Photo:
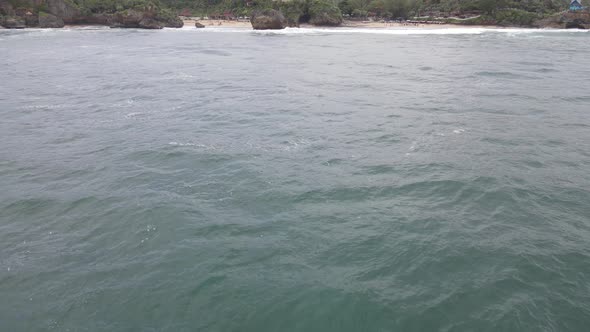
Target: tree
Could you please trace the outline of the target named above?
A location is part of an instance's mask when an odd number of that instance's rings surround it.
[[[338,5],[339,9],[341,10],[342,14],[351,15],[352,15],[354,9],[350,4],[348,0],[342,0]]]
[[[365,11],[367,10],[371,2],[371,0],[349,0],[350,5],[354,11],[354,9],[357,9]]]
[[[376,16],[380,16],[386,11],[385,9],[385,5],[384,0],[374,0],[369,4],[368,9],[368,11],[376,15]]]
[[[496,0],[480,0],[479,3],[480,10],[489,15],[494,15],[497,9],[497,5]]]
[[[385,0],[384,5],[385,3],[385,9],[387,13],[388,11],[389,16],[393,18],[401,17],[405,18],[408,16],[410,8],[410,1],[408,0]]]

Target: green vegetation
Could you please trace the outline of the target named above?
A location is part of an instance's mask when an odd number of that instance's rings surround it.
[[[164,6],[157,0],[68,0],[79,8],[82,14],[105,13],[111,13],[120,12],[129,9],[135,9],[148,12],[153,12],[160,11]]]
[[[329,1],[313,0],[308,3],[308,10],[307,14],[309,17],[309,23],[317,25],[338,25],[342,23],[342,15],[340,10],[335,3]]]
[[[106,13],[108,14],[123,11],[129,9],[135,9],[143,11],[150,11],[157,12],[161,15],[177,17],[176,10],[168,9],[167,5],[157,0],[63,0],[66,4],[71,5],[79,9],[82,15],[98,13]],[[37,13],[42,12],[48,12],[47,4],[42,1],[30,0],[6,0],[14,9],[23,8],[32,10]]]
[[[543,17],[542,15],[537,13],[524,11],[525,10],[512,9],[506,10],[498,11],[495,16],[496,21],[498,25],[510,26],[511,25],[526,26],[530,26],[535,21]]]
[[[297,26],[301,22],[306,19],[308,19],[308,7],[304,1],[291,1],[287,2],[281,3],[278,9],[282,12],[286,19],[289,26]],[[247,12],[242,16],[248,16]]]
[[[115,27],[138,27],[142,28],[183,27],[183,22],[178,17],[177,9],[171,9],[165,4],[157,0],[59,0],[51,5],[53,12],[48,9],[49,5],[46,0],[0,0],[0,15],[17,18],[25,20],[27,26],[37,26],[40,18],[44,18],[45,22],[55,27],[63,24],[62,20],[69,23],[79,23],[108,24]],[[52,16],[48,17],[48,13],[56,15],[59,20],[55,20]]]
[[[570,0],[63,0],[69,4],[74,5],[82,15],[101,13],[111,14],[131,9],[155,13],[160,19],[173,20],[177,15],[192,16],[208,16],[214,18],[249,16],[255,10],[276,9],[281,11],[291,26],[307,22],[320,25],[337,25],[342,21],[342,17],[353,19],[365,19],[369,17],[381,19],[403,19],[436,20],[454,24],[476,25],[496,24],[507,26],[530,26],[537,20],[565,10],[568,6]],[[47,7],[43,1],[33,0],[0,0],[11,4],[13,8],[28,8],[36,12],[47,12]],[[7,15],[0,10],[0,14]]]
[[[40,3],[39,1],[29,0],[0,0],[0,14],[3,14],[7,16],[11,16],[15,13],[8,13],[3,11],[7,8],[12,8],[12,10],[17,9],[25,9],[30,10],[36,13],[42,11],[47,11],[47,7],[45,3]],[[7,4],[9,6],[3,6]]]

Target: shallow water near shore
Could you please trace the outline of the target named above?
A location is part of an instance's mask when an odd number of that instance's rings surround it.
[[[150,31],[91,28],[87,29],[0,31],[0,306],[0,331],[584,331],[590,323],[590,93],[588,89],[590,38],[586,32],[513,29],[464,29],[455,31],[414,29],[289,29],[277,32],[216,28]]]

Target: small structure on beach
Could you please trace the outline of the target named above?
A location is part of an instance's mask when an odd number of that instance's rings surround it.
[[[580,0],[571,0],[569,8],[569,10],[573,12],[582,10],[583,9],[583,5],[582,7]]]

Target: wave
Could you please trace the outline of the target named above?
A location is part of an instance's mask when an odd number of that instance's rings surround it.
[[[520,28],[494,28],[472,27],[448,27],[443,28],[439,27],[393,28],[351,28],[347,27],[317,28],[306,27],[302,28],[288,28],[281,30],[254,30],[248,27],[207,27],[203,29],[197,29],[192,26],[186,26],[180,29],[172,28],[166,28],[162,31],[169,32],[175,32],[179,31],[186,32],[211,33],[245,33],[263,35],[319,35],[342,34],[363,34],[386,35],[471,35],[494,34],[505,34],[509,35],[532,34],[538,35],[551,34],[556,34],[587,33],[589,30],[570,29],[566,30],[562,29],[542,29]],[[108,32],[122,31],[118,29],[111,29],[107,26],[70,26],[60,29],[48,29],[32,28],[16,31],[2,31],[2,36],[12,36],[18,34],[40,33],[44,34],[51,33],[83,31]],[[145,31],[141,29],[124,29],[128,31]]]
[[[479,35],[489,33],[514,34],[576,33],[587,33],[589,30],[581,30],[573,29],[569,30],[557,29],[541,29],[519,28],[485,28],[475,27],[427,28],[306,28],[288,28],[281,30],[253,30],[250,28],[228,27],[207,27],[203,29],[197,29],[191,26],[180,29],[164,29],[168,31],[190,31],[202,33],[212,32],[213,33],[246,33],[266,35],[310,35],[333,34],[365,34],[388,35]]]
[[[424,29],[420,28],[412,29],[396,29],[362,28],[288,28],[281,30],[253,30],[249,28],[234,28],[212,27],[208,27],[204,29],[196,29],[188,27],[181,30],[188,31],[211,32],[240,33],[247,33],[267,35],[307,35],[330,34],[372,34],[395,35],[419,35],[438,34],[442,35],[449,34],[480,34],[484,32],[484,29],[476,28],[453,28],[431,29]]]

